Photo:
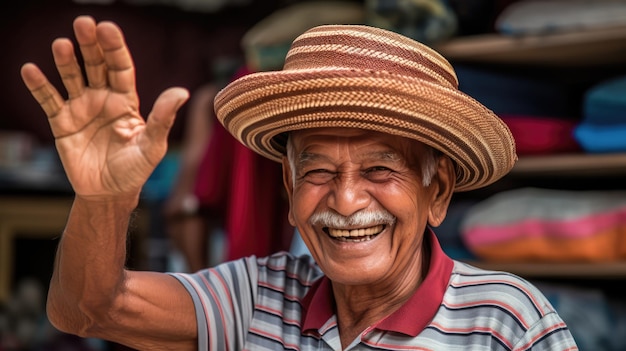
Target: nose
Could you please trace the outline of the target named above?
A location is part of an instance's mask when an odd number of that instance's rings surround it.
[[[342,173],[334,179],[332,189],[327,199],[327,206],[340,214],[347,217],[359,211],[367,208],[370,204],[372,200],[371,194],[367,190],[367,180],[363,179],[358,172]]]

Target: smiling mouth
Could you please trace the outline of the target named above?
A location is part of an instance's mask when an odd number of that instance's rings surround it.
[[[368,228],[352,229],[351,230],[326,227],[322,229],[332,238],[336,240],[348,242],[360,242],[372,240],[374,238],[384,230],[385,226],[386,225],[381,224]]]

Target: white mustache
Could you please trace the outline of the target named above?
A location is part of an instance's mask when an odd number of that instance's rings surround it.
[[[392,225],[396,222],[396,217],[386,211],[359,211],[347,217],[343,216],[331,211],[324,211],[322,212],[318,212],[312,215],[309,221],[312,225],[319,225],[325,227],[336,228],[359,227],[368,227],[380,224],[387,224]]]

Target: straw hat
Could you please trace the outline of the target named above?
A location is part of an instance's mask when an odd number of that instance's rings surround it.
[[[513,137],[505,124],[490,110],[469,96],[459,91],[457,77],[449,62],[429,47],[394,32],[364,25],[324,25],[310,29],[294,40],[282,71],[252,73],[233,81],[218,93],[215,99],[215,108],[218,119],[230,133],[244,145],[263,156],[279,162],[285,153],[285,146],[288,132],[307,128],[332,127],[361,128],[418,140],[447,154],[455,163],[457,175],[456,191],[474,190],[494,182],[509,172],[517,159]]]

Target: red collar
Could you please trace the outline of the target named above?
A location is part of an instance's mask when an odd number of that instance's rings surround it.
[[[416,337],[430,322],[439,308],[448,285],[453,266],[453,261],[443,251],[433,231],[428,228],[425,242],[430,244],[430,250],[431,254],[429,270],[423,282],[405,304],[392,314],[378,323],[375,327],[378,329],[397,332]],[[327,277],[323,276],[313,284],[303,300],[303,331],[318,331],[335,314],[331,283]]]

